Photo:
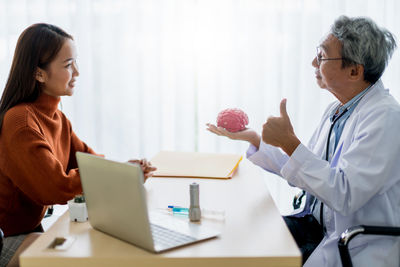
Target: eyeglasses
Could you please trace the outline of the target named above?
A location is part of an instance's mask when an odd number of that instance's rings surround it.
[[[322,61],[331,60],[342,60],[346,58],[322,58],[321,51],[320,52],[320,48],[319,46],[315,49],[317,50],[316,61],[318,66],[320,66],[320,65]]]

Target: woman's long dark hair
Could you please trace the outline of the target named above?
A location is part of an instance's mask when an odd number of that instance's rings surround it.
[[[57,26],[42,23],[32,25],[26,29],[20,36],[17,43],[8,79],[0,101],[0,132],[2,127],[4,117],[6,112],[11,108],[20,103],[27,102],[32,102],[37,99],[41,92],[40,84],[36,81],[36,74],[38,67],[45,70],[56,56],[67,38],[74,39],[68,34]]]

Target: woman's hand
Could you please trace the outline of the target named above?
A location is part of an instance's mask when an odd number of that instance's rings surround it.
[[[218,127],[213,124],[207,123],[207,130],[217,135],[221,136],[225,136],[233,140],[239,140],[246,141],[250,143],[259,149],[259,145],[261,140],[260,134],[259,136],[253,129],[249,128],[247,128],[241,131],[237,132],[230,132],[226,130],[226,129],[222,127]]]
[[[142,159],[140,160],[130,160],[127,162],[132,163],[136,163],[140,165],[144,175],[144,181],[146,181],[149,177],[153,176],[153,173],[157,168],[151,165],[151,162],[147,161],[146,159]]]

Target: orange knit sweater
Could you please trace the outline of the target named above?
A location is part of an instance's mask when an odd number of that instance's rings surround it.
[[[44,215],[48,205],[57,204],[64,204],[82,191],[75,155],[76,150],[94,154],[94,151],[79,139],[72,130],[70,122],[58,108],[60,99],[47,95],[43,93],[34,103],[22,103],[8,110],[4,118],[0,136],[0,226],[6,236],[14,235],[29,232],[39,226]]]

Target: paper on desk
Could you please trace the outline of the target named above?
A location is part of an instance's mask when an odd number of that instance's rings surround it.
[[[228,179],[232,177],[239,164],[242,159],[242,155],[232,154],[206,153],[194,152],[184,152],[160,151],[151,161],[152,165],[158,168],[157,169],[153,176],[172,177],[180,177],[203,178],[209,178]]]

